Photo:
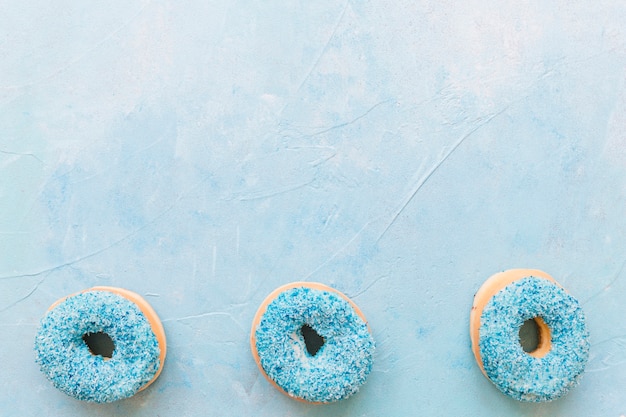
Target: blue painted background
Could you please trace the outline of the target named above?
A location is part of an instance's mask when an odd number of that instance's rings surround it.
[[[2,415],[178,416],[182,415],[335,416],[431,415],[496,416],[626,416],[626,104],[626,3],[618,1],[546,2],[489,1],[439,2],[284,1],[180,2],[165,1],[116,1],[97,4],[34,1],[0,5],[0,365]],[[480,374],[469,347],[468,320],[473,294],[487,277],[498,271],[517,267],[540,268],[550,273],[583,303],[592,337],[591,358],[583,382],[564,399],[548,404],[521,404],[504,396]],[[102,406],[77,402],[54,389],[35,365],[32,345],[39,318],[56,298],[95,285],[121,286],[142,294],[162,316],[170,347],[164,371],[153,386],[129,400]],[[321,281],[352,296],[368,318],[378,345],[373,372],[359,394],[341,403],[322,407],[305,405],[284,397],[260,376],[248,350],[249,325],[259,304],[274,287],[296,280]]]

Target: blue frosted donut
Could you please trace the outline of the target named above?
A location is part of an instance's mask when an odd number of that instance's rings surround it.
[[[126,290],[106,287],[98,287],[63,299],[54,304],[42,319],[35,340],[36,361],[55,387],[76,399],[99,403],[106,403],[130,397],[154,381],[160,372],[165,356],[165,340],[160,321],[155,323],[156,314],[139,295]],[[89,335],[106,334],[113,343],[113,350],[109,358],[92,352],[87,342]]]
[[[586,365],[589,354],[589,341],[583,311],[577,300],[569,294],[546,274],[536,270],[536,276],[519,276],[507,284],[487,301],[480,315],[480,321],[477,359],[487,377],[504,393],[517,400],[531,402],[551,401],[564,395],[573,387],[577,385]],[[520,343],[519,330],[524,322],[535,319],[539,332],[539,345],[535,351],[525,352]],[[520,275],[518,270],[513,270],[514,275],[509,275],[506,281],[511,281],[511,276]]]
[[[375,345],[367,324],[358,308],[346,296],[331,288],[317,283],[292,283],[278,289],[271,294],[260,307],[253,323],[251,335],[251,348],[260,370],[273,385],[292,398],[314,403],[328,403],[344,399],[357,392],[371,370]],[[312,330],[320,343],[311,351],[305,339]]]

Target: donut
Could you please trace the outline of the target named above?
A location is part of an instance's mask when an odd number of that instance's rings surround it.
[[[35,340],[36,361],[43,372],[56,388],[68,395],[80,400],[98,403],[106,403],[130,397],[153,383],[162,370],[166,354],[166,341],[164,329],[155,311],[140,295],[124,289],[112,287],[95,287],[63,298],[52,304],[41,320]]]
[[[320,404],[336,402],[354,394],[365,381],[372,367],[375,344],[366,319],[361,311],[346,295],[321,283],[294,282],[277,288],[263,301],[253,320],[250,339],[252,354],[260,371],[273,386],[291,398],[305,402]]]
[[[551,401],[561,397],[578,384],[583,373],[589,356],[589,336],[583,311],[578,301],[565,290],[548,274],[540,270],[524,269],[514,269],[492,275],[481,287],[475,295],[470,317],[470,334],[473,353],[482,373],[503,393],[517,400],[528,402],[542,402]],[[535,324],[538,343],[525,350],[520,339],[520,328],[526,323]]]

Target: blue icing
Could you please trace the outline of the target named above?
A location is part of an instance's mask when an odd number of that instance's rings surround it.
[[[536,402],[551,401],[564,395],[573,387],[577,385],[586,365],[589,354],[589,338],[582,309],[577,300],[560,287],[545,279],[526,277],[511,284],[496,294],[486,305],[481,315],[480,338],[479,346],[485,372],[490,380],[504,393],[520,401]],[[518,331],[523,322],[536,317],[541,317],[550,329],[552,346],[549,352],[542,358],[536,358],[524,352],[520,344]]]
[[[68,298],[56,306],[43,317],[35,340],[36,361],[55,387],[67,394],[81,400],[99,403],[111,402],[131,396],[154,377],[159,367],[159,357],[160,351],[157,340],[146,317],[134,303],[119,295],[106,291],[88,291]],[[109,335],[114,343],[115,347],[112,357],[108,360],[92,354],[82,338],[85,333],[103,332]]]
[[[256,346],[261,364],[268,376],[290,395],[307,401],[327,403],[344,399],[355,393],[364,382],[371,370],[375,344],[366,324],[358,315],[347,301],[333,292],[300,287],[287,290],[278,295],[268,306],[255,332]],[[309,324],[324,340],[324,344],[313,357],[307,351],[299,329],[305,324]]]

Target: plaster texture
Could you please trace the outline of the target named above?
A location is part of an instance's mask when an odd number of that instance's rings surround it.
[[[192,416],[406,416],[623,416],[626,411],[626,11],[623,1],[287,1],[114,1],[99,3],[60,1],[3,2],[0,15],[0,380],[0,413],[4,416]],[[468,321],[474,293],[492,273],[513,268],[537,268],[549,273],[582,302],[591,338],[590,359],[581,383],[564,398],[547,404],[522,404],[503,395],[479,372],[470,348]],[[33,346],[38,321],[55,299],[97,285],[123,287],[143,295],[161,316],[168,338],[168,357],[162,374],[152,386],[130,399],[102,406],[79,402],[56,390],[37,368]],[[260,375],[249,349],[250,323],[260,302],[276,287],[292,281],[318,281],[334,287],[354,299],[368,319],[377,345],[371,374],[357,395],[328,407],[303,404],[283,396]]]

